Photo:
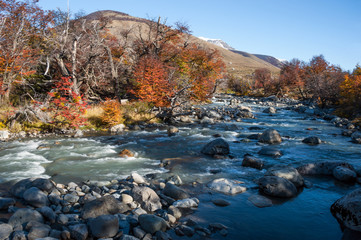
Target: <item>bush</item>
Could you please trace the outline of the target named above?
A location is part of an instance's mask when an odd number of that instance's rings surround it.
[[[121,105],[117,100],[113,100],[107,99],[102,105],[103,112],[101,115],[101,121],[103,125],[108,126],[113,126],[124,122],[124,120],[122,116],[122,112],[120,108],[122,106]]]

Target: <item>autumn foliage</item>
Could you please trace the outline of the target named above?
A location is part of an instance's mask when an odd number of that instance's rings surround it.
[[[355,115],[360,114],[361,108],[361,67],[357,66],[353,71],[351,74],[347,74],[346,73],[344,82],[342,83],[340,87],[341,91],[341,99],[342,113],[347,116],[351,116]]]
[[[118,124],[122,122],[122,112],[120,108],[121,107],[120,103],[116,100],[107,99],[102,105],[103,112],[101,115],[101,122],[106,126],[113,126]]]

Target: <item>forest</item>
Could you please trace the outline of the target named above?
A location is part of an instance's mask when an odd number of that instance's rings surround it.
[[[119,123],[150,120],[156,117],[149,113],[155,108],[161,109],[163,120],[172,115],[176,109],[190,103],[207,101],[217,90],[217,86],[226,81],[226,88],[221,91],[243,95],[258,96],[278,95],[302,99],[312,99],[323,107],[336,106],[338,115],[359,120],[361,97],[361,69],[358,65],[353,72],[349,73],[327,62],[322,55],[314,57],[309,63],[294,59],[284,64],[279,75],[274,76],[268,69],[256,69],[252,76],[245,78],[227,74],[223,60],[217,51],[204,48],[189,41],[190,28],[185,24],[177,23],[173,26],[168,26],[159,19],[145,21],[147,30],[125,30],[117,36],[112,35],[107,27],[110,20],[105,18],[88,19],[80,14],[71,17],[69,13],[60,10],[44,11],[34,1],[0,0],[0,128],[7,128],[15,132],[36,129],[51,131],[64,128],[72,129],[86,126],[94,128],[108,127]],[[120,105],[121,99],[130,99],[130,103]]]

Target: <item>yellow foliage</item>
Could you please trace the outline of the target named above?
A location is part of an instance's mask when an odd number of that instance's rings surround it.
[[[103,112],[101,116],[101,120],[103,124],[109,126],[113,126],[121,123],[125,121],[124,120],[122,117],[122,112],[120,108],[120,106],[121,106],[119,102],[115,100],[106,100],[103,104],[102,106]]]

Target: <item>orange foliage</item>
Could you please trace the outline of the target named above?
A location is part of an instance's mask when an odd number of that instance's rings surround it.
[[[341,91],[341,104],[346,107],[344,108],[351,109],[352,112],[356,111],[360,111],[361,105],[361,67],[357,66],[354,70],[352,74],[348,74],[345,76],[345,80],[343,82],[340,87]]]
[[[113,126],[118,124],[121,123],[122,115],[122,113],[120,109],[120,104],[117,100],[113,100],[107,99],[102,105],[103,112],[101,116],[101,119],[102,123],[108,126]]]

